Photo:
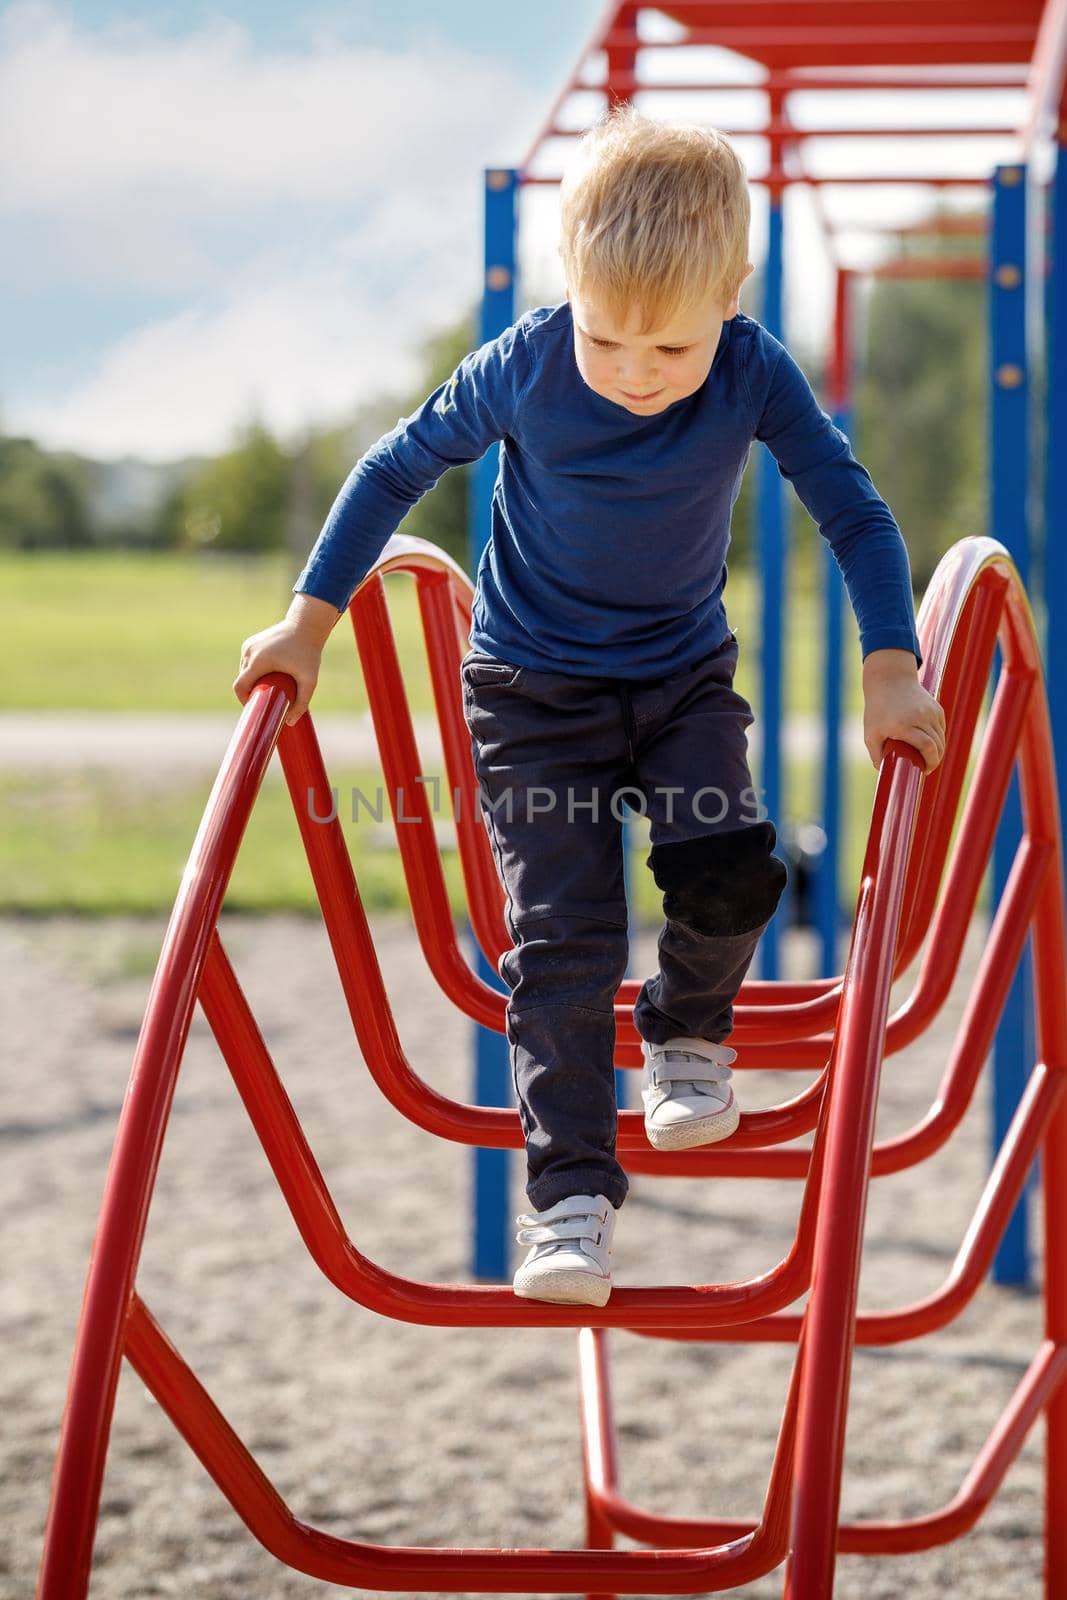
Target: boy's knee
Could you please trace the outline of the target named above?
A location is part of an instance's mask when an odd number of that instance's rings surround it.
[[[706,936],[731,936],[754,931],[770,921],[785,888],[788,876],[785,863],[771,853],[777,840],[774,825],[764,821],[736,830],[653,846],[648,861],[658,887],[664,892],[664,915]]]

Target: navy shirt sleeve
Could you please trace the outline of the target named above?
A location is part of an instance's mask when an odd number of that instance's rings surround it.
[[[449,379],[437,388],[411,416],[402,419],[361,458],[343,485],[292,591],[320,598],[343,610],[407,512],[450,467],[480,459],[494,441],[499,441],[510,431],[521,391],[528,376],[529,358],[522,327],[517,323],[464,358]]]
[[[783,477],[790,482],[830,546],[841,571],[859,628],[862,657],[882,648],[911,650],[920,666],[923,660],[916,630],[909,558],[903,536],[887,504],[878,494],[866,469],[855,459],[848,438],[821,408],[804,374],[785,347],[762,329],[761,348],[750,353],[746,375],[755,417],[755,436],[768,446]]]

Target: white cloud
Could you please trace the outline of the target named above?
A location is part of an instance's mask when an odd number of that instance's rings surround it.
[[[81,209],[162,191],[205,210],[220,205],[270,209],[281,201],[343,203],[396,183],[431,194],[443,175],[501,158],[502,149],[525,130],[536,108],[507,66],[463,53],[437,38],[428,53],[318,42],[302,55],[255,52],[246,30],[226,20],[177,40],[127,28],[104,35],[79,34],[46,5],[22,3],[0,18],[0,139],[6,154],[0,181],[0,204],[32,210]]]
[[[376,211],[365,232],[339,243],[335,259],[277,275],[259,266],[237,276],[216,304],[200,303],[120,338],[85,381],[61,399],[24,408],[11,421],[45,445],[72,447],[103,458],[132,452],[157,461],[221,448],[237,426],[256,415],[283,437],[295,436],[309,421],[326,421],[347,414],[358,401],[386,393],[403,393],[418,381],[424,340],[475,298],[478,269],[470,239],[474,218],[435,219],[420,242],[409,237],[409,218],[386,205]]]
[[[184,300],[182,308],[131,329],[47,402],[39,374],[32,402],[10,387],[4,398],[5,425],[49,443],[109,456],[134,451],[156,459],[220,447],[253,411],[281,432],[346,413],[360,398],[413,383],[424,337],[468,307],[480,291],[481,168],[524,149],[540,107],[506,65],[469,56],[437,38],[425,52],[332,44],[320,35],[303,54],[264,54],[240,28],[224,21],[179,40],[160,40],[140,25],[98,34],[78,32],[47,5],[21,4],[0,16],[0,213],[22,242],[21,280]]]
[[[0,283],[7,316],[18,316],[21,289],[111,299],[128,296],[169,308],[131,328],[74,376],[52,351],[35,373],[9,374],[1,406],[6,427],[107,457],[135,451],[156,459],[221,447],[253,412],[282,433],[347,412],[360,398],[413,384],[425,335],[454,317],[478,295],[481,273],[481,170],[487,163],[519,160],[546,107],[506,63],[468,55],[440,36],[396,51],[338,41],[320,29],[301,52],[263,51],[243,28],[221,19],[177,40],[153,35],[150,20],[87,33],[47,4],[23,0],[0,14],[0,218],[9,244]],[[788,276],[791,326],[812,346],[829,313],[830,270],[808,197],[791,202]],[[556,249],[556,190],[532,187],[523,195],[523,303],[563,292]],[[712,100],[648,88],[641,102],[652,115],[708,117],[739,128],[758,120],[764,96],[751,88]],[[912,168],[914,143],[830,140],[808,147],[812,171]],[[855,187],[826,195],[829,216],[900,220],[930,208],[930,194]],[[860,103],[797,96],[792,109],[800,122],[825,127],[827,115],[890,114],[868,90]],[[960,150],[962,169],[987,170],[996,152],[982,139]],[[753,256],[765,247],[766,191],[754,194]],[[752,67],[715,51],[714,75],[748,79]],[[677,73],[677,52],[649,53],[649,77]],[[873,260],[884,246],[848,240],[841,251],[850,261]],[[754,175],[765,165],[762,143],[737,137]],[[556,171],[573,143],[558,139],[537,164]],[[994,101],[991,91],[983,117],[1011,119],[1011,96]],[[904,122],[920,110],[897,95],[892,109]],[[960,115],[955,96],[944,94],[942,116]]]

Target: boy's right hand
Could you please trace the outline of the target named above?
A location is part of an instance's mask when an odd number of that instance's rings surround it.
[[[240,672],[231,686],[242,705],[246,702],[256,682],[271,671],[285,672],[294,678],[296,686],[296,696],[286,716],[286,725],[294,725],[307,709],[317,684],[323,648],[330,632],[341,614],[334,606],[310,596],[297,594],[285,619],[251,636],[243,642],[240,659]]]

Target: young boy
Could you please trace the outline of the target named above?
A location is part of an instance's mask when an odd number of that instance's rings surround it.
[[[614,999],[629,957],[622,852],[624,801],[650,817],[650,867],[664,898],[658,972],[643,984],[633,1015],[644,1044],[645,1133],[657,1149],[704,1145],[729,1136],[740,1120],[731,1082],[732,1004],[788,876],[748,771],[746,731],[754,714],[732,686],[739,648],[722,606],[731,513],[754,437],[764,441],[830,544],[842,571],[861,634],[866,746],[876,766],[888,737],[912,743],[931,772],[944,754],[944,713],[921,685],[907,549],[891,513],[784,347],[737,304],[748,273],[749,196],[742,164],[726,139],[709,128],[665,126],[623,106],[583,136],[561,191],[561,248],[568,299],[530,312],[461,362],[454,375],[365,455],[348,478],[298,580],[286,619],[245,641],[235,691],[242,702],[264,672],[289,671],[298,685],[290,723],[308,707],[326,637],[407,510],[450,466],[475,460],[502,440],[490,539],[479,564],[469,652],[461,667],[464,708],[490,841],[506,895],[511,948],[498,965],[508,989],[507,1032],[527,1158],[530,1213],[519,1216],[518,1242],[532,1246],[514,1278],[515,1293],[540,1300],[603,1305],[610,1295],[613,1228],[629,1182],[615,1156]]]

